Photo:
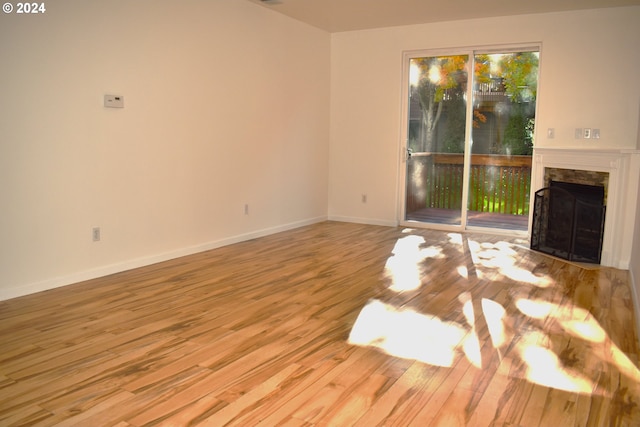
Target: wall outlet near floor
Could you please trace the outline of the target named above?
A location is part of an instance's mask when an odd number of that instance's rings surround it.
[[[244,206],[244,215],[249,215],[249,206],[250,205],[246,204]]]
[[[93,242],[97,242],[101,240],[101,231],[100,227],[93,227],[92,230],[92,240]]]
[[[361,197],[361,202],[363,203],[367,203],[367,194],[362,194]]]

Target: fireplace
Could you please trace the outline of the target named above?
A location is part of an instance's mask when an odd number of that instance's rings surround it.
[[[572,148],[534,147],[532,171],[532,189],[539,189],[550,187],[550,180],[598,186],[604,186],[604,204],[606,209],[600,265],[629,270],[634,234],[629,231],[636,217],[636,208],[638,204],[638,189],[637,185],[640,180],[640,150],[621,149],[613,148],[609,149],[590,147]],[[532,206],[530,224],[533,225],[533,216],[534,206]],[[531,199],[533,205],[535,198],[533,193]],[[530,238],[534,231],[530,230]]]
[[[560,181],[556,181],[552,179],[549,186],[535,192],[533,219],[531,239],[531,248],[538,251],[556,256],[567,260],[600,264],[604,231],[605,207],[605,187],[601,185],[592,185]]]

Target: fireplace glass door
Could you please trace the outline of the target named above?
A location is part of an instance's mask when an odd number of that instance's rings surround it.
[[[572,183],[552,181],[549,187],[537,191],[535,196],[531,242],[531,248],[535,250],[569,260],[574,261],[599,264],[601,260],[606,205],[604,203],[604,187]]]

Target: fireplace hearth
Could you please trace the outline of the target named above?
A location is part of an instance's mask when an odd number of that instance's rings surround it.
[[[532,230],[531,237],[531,249],[572,261],[600,264],[601,259],[605,218],[605,186],[589,185],[551,180],[548,187],[538,190],[535,194]]]

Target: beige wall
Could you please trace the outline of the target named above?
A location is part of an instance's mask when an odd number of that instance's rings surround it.
[[[404,50],[535,42],[542,42],[538,129],[556,128],[556,140],[537,139],[540,146],[589,146],[573,140],[573,127],[599,127],[603,135],[598,147],[636,148],[640,81],[633,77],[640,64],[639,7],[489,19],[328,34],[246,1],[228,0],[170,2],[166,0],[109,1],[57,0],[41,16],[0,15],[0,194],[3,208],[0,217],[0,300],[21,295],[301,225],[327,218],[386,224],[396,224],[401,118],[401,57]],[[106,92],[124,95],[126,106],[121,110],[103,108],[101,99]],[[91,227],[101,226],[102,242],[91,243]],[[637,226],[633,259],[638,260],[640,246]],[[242,213],[249,203],[250,215]]]
[[[330,35],[247,1],[227,0],[204,1],[126,0],[100,1],[58,0],[47,3],[44,15],[0,15],[0,200],[0,300],[308,223],[327,218],[328,189],[329,87]],[[125,109],[104,109],[103,94],[124,95]],[[100,225],[103,239],[96,244],[91,241],[91,227]],[[249,216],[244,215],[244,205],[249,203]]]
[[[331,54],[331,124],[329,217],[337,219],[387,224],[396,224],[401,144],[401,87],[403,51],[492,45],[542,43],[539,89],[536,145],[542,147],[615,148],[636,149],[640,84],[636,71],[640,68],[640,29],[640,6],[564,13],[542,14],[429,24],[333,34]],[[574,140],[575,127],[600,128],[602,137],[598,140]],[[555,140],[546,139],[546,128],[555,128]],[[369,194],[365,205],[360,200],[363,193]]]

